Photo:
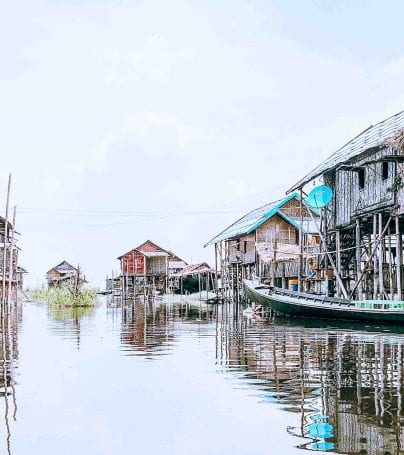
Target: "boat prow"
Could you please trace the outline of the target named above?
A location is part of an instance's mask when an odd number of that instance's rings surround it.
[[[392,301],[354,301],[334,298],[311,294],[300,293],[278,288],[272,288],[268,286],[262,286],[249,280],[244,280],[243,285],[246,296],[252,301],[263,305],[270,308],[274,311],[283,314],[295,317],[322,318],[327,318],[339,320],[349,320],[353,321],[357,320],[373,322],[380,322],[390,324],[400,324],[404,323],[404,302]]]

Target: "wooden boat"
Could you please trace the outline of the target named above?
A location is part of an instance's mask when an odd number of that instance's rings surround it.
[[[294,292],[279,288],[262,285],[249,280],[244,280],[243,284],[246,296],[252,301],[263,305],[270,308],[276,312],[295,317],[320,318],[327,318],[339,320],[365,321],[378,323],[396,324],[400,324],[404,323],[404,301],[373,300],[353,301],[312,294]]]

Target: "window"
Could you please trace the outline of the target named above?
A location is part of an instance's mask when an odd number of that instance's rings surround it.
[[[382,178],[383,180],[387,180],[389,176],[389,163],[387,161],[383,161],[385,162],[382,162]]]
[[[360,168],[358,171],[358,177],[359,189],[364,189],[365,183],[365,170],[364,168]]]

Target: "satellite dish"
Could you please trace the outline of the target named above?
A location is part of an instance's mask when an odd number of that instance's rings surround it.
[[[331,201],[333,197],[333,192],[331,188],[327,186],[323,185],[324,186],[319,186],[312,189],[304,202],[312,208],[319,209],[327,206]]]

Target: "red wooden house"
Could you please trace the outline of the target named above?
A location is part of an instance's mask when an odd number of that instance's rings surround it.
[[[160,247],[148,239],[147,241],[137,247],[118,257],[121,264],[121,275],[124,286],[124,294],[142,292],[146,289],[154,289],[158,291],[165,291],[167,287],[170,261],[181,261],[178,257],[171,252]]]

